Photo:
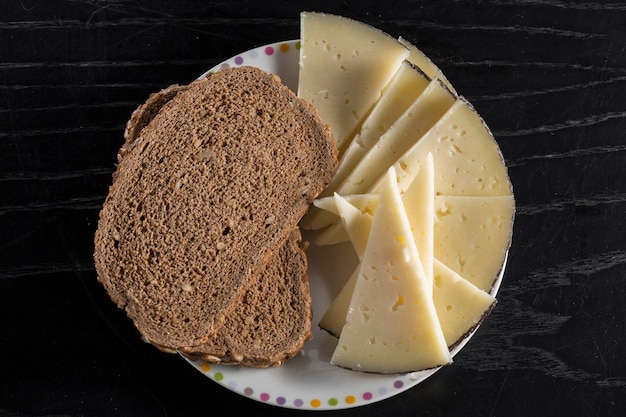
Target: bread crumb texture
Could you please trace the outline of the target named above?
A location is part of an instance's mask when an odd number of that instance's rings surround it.
[[[280,365],[297,354],[307,340],[311,338],[311,323],[312,317],[310,291],[307,275],[307,258],[300,246],[300,233],[296,228],[289,239],[270,260],[254,285],[250,287],[215,336],[206,343],[192,349],[182,349],[183,353],[192,358],[214,363],[237,364],[260,368]]]
[[[336,168],[336,148],[328,130],[312,107],[283,86],[276,77],[252,67],[240,67],[220,71],[181,90],[162,107],[131,141],[127,141],[101,212],[95,239],[94,257],[99,279],[112,299],[126,311],[146,340],[166,350],[197,346],[209,341],[256,280],[274,252],[281,247],[312,201],[329,182]]]

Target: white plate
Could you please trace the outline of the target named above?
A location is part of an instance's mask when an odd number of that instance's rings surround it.
[[[319,247],[312,244],[308,250],[309,267],[308,271],[312,296],[312,307],[314,312],[313,329],[314,339],[306,343],[299,355],[281,367],[265,369],[253,369],[234,366],[209,364],[201,361],[185,360],[213,381],[245,397],[268,404],[286,408],[313,410],[343,409],[366,405],[391,397],[415,386],[435,373],[437,369],[402,375],[377,375],[350,371],[330,365],[329,361],[338,340],[318,328],[317,322],[358,262],[350,243],[338,245]],[[200,77],[224,68],[246,65],[258,67],[268,72],[277,74],[288,87],[297,92],[300,41],[292,40],[259,47],[235,56],[211,69]],[[452,350],[452,355],[458,353],[471,337],[472,333]],[[499,287],[503,271],[491,291],[494,296]],[[302,235],[307,239],[307,232]]]
[[[283,83],[293,91],[297,91],[299,69],[299,58],[300,40],[292,40],[290,41],[278,42],[253,49],[235,56],[217,65],[199,77],[202,78],[209,74],[225,68],[244,66],[252,66],[260,68],[270,73],[278,75],[281,79]]]

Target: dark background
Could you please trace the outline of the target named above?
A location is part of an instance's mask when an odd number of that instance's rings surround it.
[[[282,415],[307,414],[262,404],[233,393],[209,380],[175,355],[164,354],[143,343],[125,315],[110,302],[96,280],[91,255],[98,212],[107,191],[126,120],[147,95],[173,83],[187,83],[226,58],[259,45],[299,37],[299,10],[325,11],[355,18],[415,43],[440,66],[460,94],[468,98],[491,127],[509,167],[517,202],[514,238],[497,308],[451,365],[418,386],[392,398],[357,409],[327,412],[331,415],[398,416],[617,416],[626,414],[626,168],[626,3],[607,1],[338,1],[284,1],[0,0],[0,416],[132,416]]]

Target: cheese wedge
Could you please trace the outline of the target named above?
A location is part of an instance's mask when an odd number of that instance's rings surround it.
[[[433,268],[433,300],[441,328],[448,348],[452,349],[480,325],[493,308],[497,302],[495,297],[477,287],[449,268],[439,260],[434,259]],[[338,338],[345,323],[345,318],[350,305],[350,300],[355,287],[358,267],[335,298],[319,322],[319,327]]]
[[[348,202],[336,193],[334,197],[337,210],[341,220],[343,228],[345,229],[359,259],[363,256],[370,232],[373,216],[374,215],[367,212],[362,212],[353,205]]]
[[[439,324],[431,293],[421,264],[410,227],[395,180],[395,171],[392,167],[389,172],[381,193],[378,209],[374,215],[371,229],[360,266],[345,323],[330,362],[337,366],[365,372],[386,373],[405,373],[438,367],[450,363],[452,359]]]
[[[433,79],[419,97],[406,111],[369,150],[362,158],[346,178],[338,185],[336,192],[342,195],[357,194],[365,192],[374,185],[375,180],[382,177],[389,166],[393,165],[401,155],[414,145],[444,114],[455,103],[456,97],[437,79]],[[317,216],[310,224],[311,228],[315,230],[325,227],[338,220],[328,212]]]
[[[485,197],[446,196],[440,195],[435,197],[434,206],[435,217],[433,231],[433,256],[484,291],[490,290],[503,265],[510,245],[515,213],[515,201],[513,195]],[[334,244],[344,242],[350,238],[343,225],[339,222],[324,230],[316,239],[317,244]],[[358,211],[371,213],[375,212],[378,205],[378,194],[361,194],[341,197],[347,202],[355,206]],[[322,199],[317,204],[338,214],[328,199]]]
[[[326,195],[330,195],[359,162],[363,156],[424,91],[431,80],[425,74],[407,61],[404,61],[399,69],[361,126],[359,131],[341,157],[336,174],[326,190]]]
[[[365,193],[372,185],[375,180],[385,175],[387,168],[395,163],[399,157],[414,145],[446,112],[454,103],[456,99],[438,80],[433,79],[423,93],[389,129],[367,153],[349,175],[336,190],[340,195]]]
[[[435,200],[435,210],[436,218],[434,228],[434,256],[450,268],[484,291],[489,291],[500,272],[505,260],[512,236],[512,231],[515,208],[514,196],[481,197],[437,196]]]
[[[433,269],[433,300],[443,334],[449,349],[453,348],[478,326],[489,313],[497,301],[493,296],[477,287],[437,259],[431,258]],[[340,217],[355,250],[360,259],[366,240],[367,231],[371,229],[372,214],[378,205],[378,195],[354,195],[343,197],[337,195],[333,198],[323,199],[322,206],[337,213]],[[319,327],[338,337],[345,323],[345,318],[349,308],[351,295],[354,290],[358,270],[358,266],[320,320]],[[428,182],[424,179],[432,176],[434,169],[421,172],[402,199],[416,243],[422,236],[412,222],[423,222],[417,216],[431,204],[435,207],[434,202],[424,203],[427,198],[424,191],[421,195],[416,191],[428,189]],[[438,207],[449,211],[452,206],[458,207],[460,201],[467,200],[465,205],[476,206],[482,201],[482,207],[504,204],[499,209],[511,210],[504,202],[511,197],[440,197],[436,198]],[[477,259],[484,259],[494,252],[488,249],[486,253],[475,254]],[[410,206],[424,206],[420,209],[413,209],[413,216],[407,214]],[[426,256],[421,252],[429,250],[418,246],[420,259],[424,260]],[[440,217],[455,214],[439,211]],[[429,261],[422,261],[424,267]],[[454,203],[446,205],[446,201]],[[458,238],[464,239],[465,235]]]
[[[515,212],[515,202],[513,196],[476,197],[472,196],[445,196],[439,195],[434,198],[433,256],[483,290],[489,291],[503,266],[512,236],[512,231]],[[322,231],[316,238],[316,245],[343,243],[351,238],[345,229],[345,225],[339,222]],[[378,194],[362,194],[341,196],[347,203],[352,205],[360,212],[375,213],[378,203]],[[339,215],[334,203],[333,197],[317,200],[318,206]]]
[[[408,61],[404,61],[389,83],[383,91],[381,96],[363,122],[358,132],[350,142],[348,146],[341,156],[336,173],[330,183],[318,198],[331,196],[344,179],[354,168],[368,151],[389,128],[409,107],[419,97],[429,84],[430,80],[425,74]],[[310,229],[319,229],[316,224],[322,224],[325,220],[319,221],[319,217],[327,218],[328,213],[321,212],[313,206],[302,221],[300,226]]]
[[[489,313],[496,303],[495,297],[477,287],[434,257],[433,262],[433,300],[441,328],[448,348],[452,349],[476,328]],[[371,229],[372,214],[360,210],[378,206],[378,196],[351,196],[347,199],[336,195],[336,207],[332,208],[329,202],[328,207],[336,211],[340,215],[359,258],[362,258],[366,240],[367,230]],[[338,338],[343,328],[356,282],[359,266],[355,270],[324,314],[318,324],[321,328]],[[489,201],[494,199],[499,200],[507,197],[488,197]],[[405,209],[408,205],[405,195],[403,202]],[[470,197],[461,197],[460,199],[477,199]],[[415,217],[409,218],[409,222],[415,221]],[[358,209],[354,203],[361,205]],[[420,258],[424,257],[420,252]]]
[[[351,172],[337,187],[337,193],[344,195],[363,193],[369,189],[401,155],[415,143],[453,104],[457,98],[438,80],[434,78],[420,96],[371,148],[361,159]],[[317,230],[327,226],[337,221],[337,217],[327,212],[323,212],[314,216],[309,224],[311,229]]]
[[[316,245],[321,246],[333,245],[350,240],[343,223],[339,221],[336,221],[329,226],[318,231],[313,240]],[[354,194],[345,196],[349,203],[363,210],[373,214],[378,203],[378,194]],[[336,208],[335,197],[330,196],[317,199],[313,203],[317,209],[327,211],[338,217],[339,215]],[[363,199],[368,201],[356,201]],[[367,206],[369,204],[372,206]]]
[[[432,163],[432,157],[428,157],[424,168],[418,175],[409,190],[402,197],[403,205],[408,217],[411,231],[417,248],[430,292],[432,291],[433,279],[434,189],[434,167]],[[335,212],[341,219],[342,228],[351,242],[359,259],[362,259],[368,239],[373,219],[373,213],[378,205],[379,195],[365,197],[360,201],[355,201],[355,195],[350,198],[361,206],[358,208],[347,200],[335,193],[334,197],[320,200],[328,210]],[[319,327],[336,336],[339,335],[343,326],[356,280],[358,271],[358,266],[356,271],[352,274],[338,295],[333,301],[320,320]]]
[[[496,298],[475,286],[435,258],[433,268],[434,274],[433,298],[438,317],[447,345],[451,349],[474,330],[489,313],[496,303]]]
[[[484,291],[490,291],[504,264],[511,240],[515,210],[515,201],[513,195],[488,197],[443,196],[435,196],[435,217],[433,231],[433,257],[440,260],[453,270]],[[317,245],[330,245],[344,242],[350,238],[342,222],[337,222],[322,231],[314,240]],[[343,196],[344,200],[362,212],[374,213],[378,205],[378,194],[360,194]],[[322,199],[315,204],[337,213],[330,200]],[[419,253],[426,256],[426,248]]]
[[[400,36],[399,42],[409,49],[410,53],[408,60],[422,70],[425,74],[431,78],[437,78],[441,80],[451,92],[456,93],[455,89],[443,73],[423,52],[410,42]]]
[[[369,193],[371,194],[356,194],[340,195],[340,197],[350,204],[356,207],[362,212],[374,213],[378,205],[379,198],[379,194]],[[331,196],[314,200],[313,204],[320,209],[328,211],[337,216],[340,215],[336,202],[336,196]]]
[[[433,280],[434,231],[435,209],[434,200],[435,196],[434,185],[435,172],[432,155],[428,154],[424,164],[415,178],[412,184],[402,196],[403,204],[409,220],[412,232],[430,289],[432,290]]]
[[[506,167],[498,146],[490,131],[470,104],[465,99],[459,99],[433,127],[418,141],[393,163],[398,175],[398,182],[401,192],[405,191],[412,182],[427,154],[432,152],[437,172],[435,183],[435,191],[439,195],[480,196],[492,196],[513,195]],[[375,192],[380,188],[383,181],[382,175],[376,185],[366,192]],[[343,194],[347,193],[337,190]]]
[[[371,213],[361,211],[337,194],[329,200],[333,206],[333,210],[340,216],[342,224],[342,228],[346,233],[354,248],[359,260],[363,257],[371,228],[373,217]],[[359,264],[356,268],[324,314],[318,324],[320,327],[338,338],[344,325],[359,271]]]
[[[319,246],[324,246],[338,244],[351,240],[349,235],[346,230],[345,225],[340,221],[336,221],[318,232],[314,239],[315,244]],[[368,194],[350,194],[341,196],[345,201],[359,209],[361,212],[373,214],[378,206],[379,194],[370,193]],[[340,217],[336,202],[336,197],[332,196],[315,199],[313,203],[318,209],[327,211],[336,216]]]
[[[411,229],[418,251],[425,274],[432,288],[432,272],[434,237],[435,208],[434,199],[434,168],[432,156],[428,154],[424,165],[407,191],[402,196],[403,205],[409,219]],[[362,206],[359,208],[349,202],[336,192],[332,200],[328,199],[322,206],[326,205],[329,212],[337,214],[340,219],[341,227],[352,244],[358,257],[362,256],[370,229],[373,214],[378,205],[379,195],[370,196],[371,200],[356,202]]]
[[[310,12],[302,12],[301,17],[301,39],[298,95],[316,107],[323,121],[329,125],[341,154],[349,143],[363,119],[379,98],[382,91],[409,54],[408,50],[398,40],[371,26],[345,17],[322,13]]]

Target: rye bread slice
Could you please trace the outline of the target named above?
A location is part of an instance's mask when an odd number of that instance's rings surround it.
[[[189,85],[167,102],[124,149],[101,213],[95,240],[94,258],[99,279],[112,299],[127,312],[146,341],[169,351],[201,345],[215,334],[276,251],[281,247],[312,201],[329,182],[336,168],[336,149],[328,128],[321,121],[314,108],[290,91],[275,77],[255,68],[244,67],[224,70]]]
[[[259,276],[255,284],[246,291],[241,302],[236,305],[233,312],[226,317],[224,324],[208,342],[198,347],[180,349],[181,353],[193,359],[201,359],[207,362],[261,368],[279,366],[296,355],[311,337],[311,325],[312,317],[310,291],[307,270],[307,261],[299,229],[294,229],[287,241],[271,259]]]
[[[305,250],[308,244],[303,242],[299,229],[294,229],[285,243],[271,258],[259,275],[256,284],[247,290],[241,302],[237,304],[234,311],[226,317],[224,324],[208,342],[198,347],[180,348],[180,352],[194,360],[201,359],[210,363],[234,364],[251,367],[262,368],[281,365],[295,356],[312,336],[311,329],[312,311]],[[180,92],[189,87],[173,85],[156,93],[151,94],[144,104],[140,105],[133,113],[127,124],[124,134],[125,143],[121,147],[118,153],[118,163],[123,158],[141,131],[154,117],[162,107]]]

